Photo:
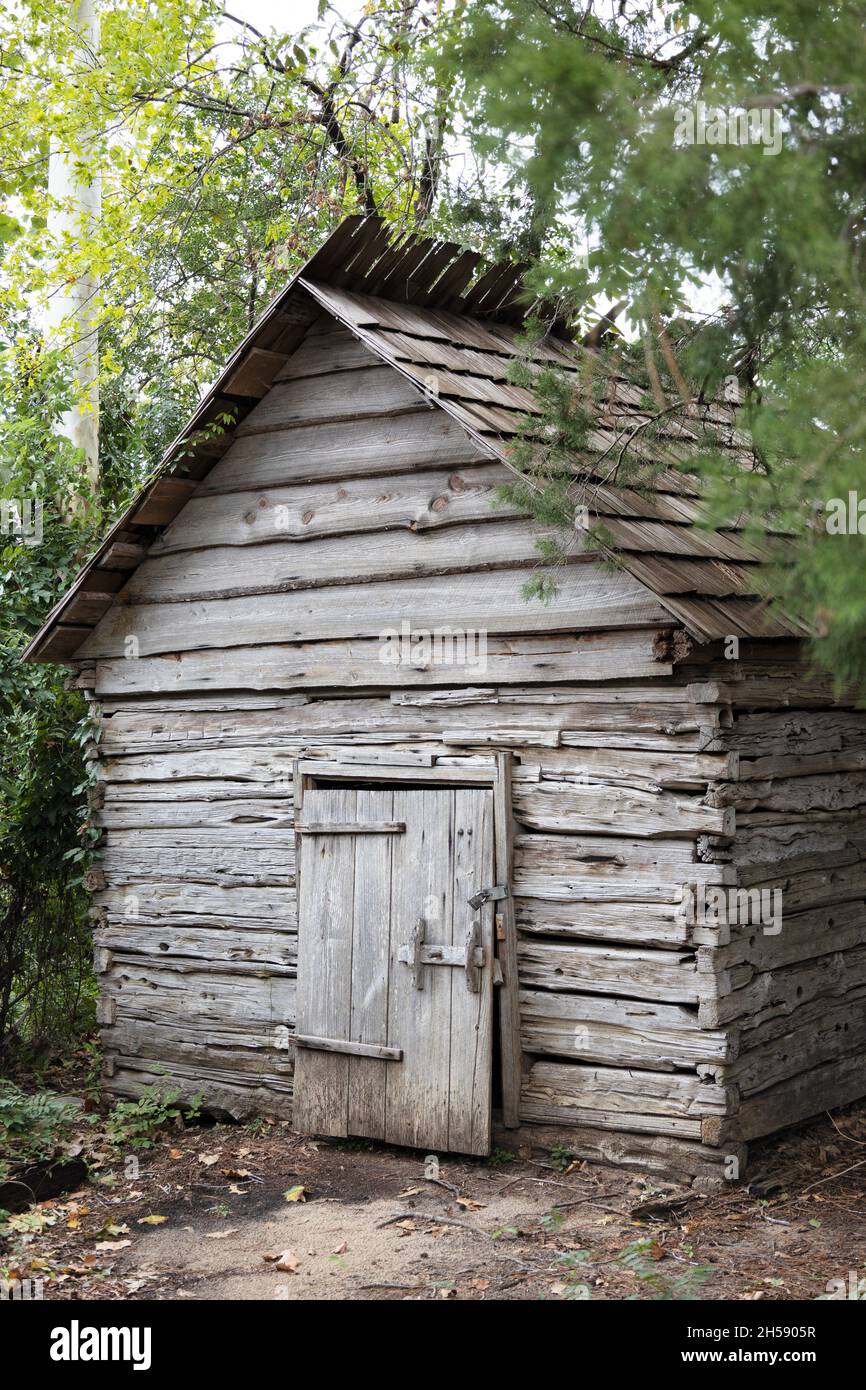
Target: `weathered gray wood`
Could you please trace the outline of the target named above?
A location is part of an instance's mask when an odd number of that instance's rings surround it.
[[[747,1141],[858,1099],[862,1095],[866,1052],[862,1049],[852,1055],[836,1057],[830,1062],[813,1068],[779,1085],[743,1101],[736,1119],[737,1134]]]
[[[521,1024],[524,1049],[530,1053],[552,1054],[590,1063],[668,1071],[725,1061],[731,1056],[732,1044],[726,1032],[699,1027],[694,1013],[681,1006],[623,999],[560,994],[526,989],[521,992]]]
[[[481,790],[370,790],[306,790],[304,814],[320,823],[393,817],[407,826],[405,835],[303,836],[301,849],[298,1032],[401,1051],[401,1067],[383,1072],[377,1055],[349,1056],[345,1074],[328,1068],[324,1085],[320,1083],[321,1060],[298,1059],[295,1082],[300,1126],[328,1133],[345,1132],[468,1152],[486,1152],[489,1142],[491,1078],[492,926],[489,907],[481,910],[486,929],[479,948],[483,962],[480,991],[471,993],[457,970],[431,970],[419,960],[416,969],[426,971],[420,993],[399,956],[421,911],[427,930],[427,943],[454,952],[474,917],[466,899],[493,867],[492,793]],[[310,1026],[307,1020],[324,1018],[324,1006],[329,1009],[329,1026]],[[321,883],[339,878],[338,899]]]
[[[131,638],[136,639],[138,656],[331,638],[378,637],[392,630],[399,635],[404,619],[414,631],[445,627],[499,634],[599,628],[633,627],[667,621],[663,609],[632,580],[620,572],[606,573],[593,565],[577,564],[567,566],[560,574],[558,593],[549,604],[527,602],[522,593],[526,572],[506,569],[486,575],[453,575],[404,580],[399,586],[385,582],[337,585],[326,588],[185,603],[162,603],[115,606],[108,612],[79,650],[82,657],[125,657]]]
[[[355,370],[348,381],[339,374],[325,375],[275,385],[238,427],[235,437],[242,438],[269,429],[343,418],[355,420],[367,417],[389,417],[402,410],[426,407],[422,394],[388,367],[380,365],[371,354],[369,361]]]
[[[747,1016],[756,1024],[767,1017],[779,1014],[789,1014],[818,996],[837,1000],[850,990],[866,983],[866,944],[842,953],[835,953],[797,964],[755,974],[748,984],[720,998],[703,1000],[698,1008],[702,1026],[713,1028]]]
[[[709,795],[712,804],[730,806],[745,812],[767,809],[798,815],[819,811],[835,811],[858,810],[866,806],[866,775],[857,771],[844,774],[806,775],[768,780],[751,780],[740,783],[723,783]]]
[[[635,945],[670,948],[685,945],[689,939],[689,923],[683,907],[677,904],[651,903],[590,903],[549,902],[518,896],[515,900],[516,922],[521,931],[554,936],[579,937],[592,940],[606,940]]]
[[[168,1082],[178,1087],[183,1101],[187,1103],[204,1092],[210,1109],[217,1114],[223,1113],[238,1121],[243,1121],[264,1113],[289,1119],[292,1113],[292,1082],[274,1074],[261,1071],[252,1079],[234,1070],[221,1070],[208,1065],[208,1058],[182,1063],[175,1060],[165,1063],[159,1058],[148,1060],[138,1055],[119,1055],[111,1058],[112,1073],[105,1083],[107,1093],[120,1097],[138,1097],[144,1087],[155,1085],[164,1088]]]
[[[276,1047],[277,1038],[274,1031],[293,1018],[295,1010],[295,980],[292,974],[251,964],[242,969],[239,962],[233,971],[224,964],[209,971],[202,961],[163,960],[117,955],[113,967],[100,978],[103,996],[117,1004],[122,1001],[122,1016],[130,1023],[138,1019],[161,1025],[170,1031],[175,1025],[196,1026],[204,1030],[215,1026],[257,1036],[259,1046]],[[268,988],[261,988],[261,980],[267,974],[269,981]]]
[[[309,334],[298,349],[288,360],[278,373],[274,380],[278,382],[342,371],[351,371],[359,367],[378,362],[368,348],[347,331],[343,330],[322,334]]]
[[[749,764],[742,775],[747,777],[752,769],[760,777],[762,760],[795,756],[803,759],[848,748],[861,749],[866,735],[866,713],[833,709],[798,711],[785,709],[759,713],[739,714],[726,737],[729,747],[742,751],[743,761]]]
[[[510,472],[500,463],[475,463],[457,470],[399,474],[385,481],[362,478],[324,484],[310,484],[196,496],[185,505],[182,515],[155,540],[148,553],[152,557],[213,546],[251,546],[271,539],[276,543],[332,536],[343,536],[397,528],[414,532],[517,515],[513,507],[493,507],[498,487],[510,480]]]
[[[491,572],[477,583],[491,586],[498,571],[511,572],[518,566],[533,567],[538,563],[537,540],[551,534],[524,522],[495,517],[489,521],[424,531],[371,531],[354,535],[349,546],[341,535],[300,542],[274,534],[244,548],[242,559],[234,546],[217,546],[148,558],[135,572],[126,591],[132,603],[191,602],[223,599],[246,595],[263,595],[391,581],[395,584],[412,578]],[[320,597],[325,613],[333,603],[327,594]],[[533,629],[531,610],[523,626]],[[103,600],[95,617],[101,617],[106,605]]]
[[[512,804],[512,754],[500,751],[497,755],[497,778],[494,788],[494,820],[496,877],[498,882],[507,886],[509,892],[499,904],[494,916],[496,951],[502,977],[498,997],[500,1036],[502,1119],[507,1129],[516,1126],[519,1119],[520,1085],[522,1058],[520,1029],[519,976],[513,890],[514,860],[514,824]]]
[[[495,872],[494,801],[493,791],[461,789],[454,792],[454,832],[453,869],[450,910],[450,940],[452,948],[462,948],[466,956],[465,969],[445,971],[450,989],[451,1041],[449,1062],[448,1149],[457,1152],[484,1154],[489,1153],[492,1098],[494,904],[486,901],[477,911],[467,900],[490,882]]]
[[[344,1054],[352,1058],[367,1058],[379,1060],[402,1061],[402,1050],[378,1044],[368,1044],[342,1039],[333,1039],[320,1037],[306,1036],[295,1033],[292,1039],[294,1046],[304,1049],[333,1053]]]
[[[93,895],[96,907],[123,921],[134,923],[181,921],[206,925],[247,920],[263,924],[294,922],[295,894],[293,887],[226,887],[197,882],[179,883],[175,881],[164,883],[147,880],[140,885],[132,884],[124,888],[108,889]]]
[[[312,839],[302,838],[299,886],[299,953],[296,1028],[301,1034],[323,1037],[349,1037],[351,998],[351,957],[355,894],[354,871],[354,840],[350,837],[335,836]],[[301,1049],[296,1058],[294,1120],[299,1131],[341,1136],[348,1134],[348,1104],[349,1060],[347,1056]],[[338,789],[306,793],[307,814],[343,821],[356,816],[356,792]]]
[[[698,969],[719,972],[746,961],[759,970],[767,970],[866,945],[866,904],[859,900],[847,903],[838,903],[803,912],[782,915],[781,930],[776,934],[769,934],[760,926],[760,901],[753,898],[755,908],[750,912],[755,924],[733,929],[731,943],[717,948],[701,948],[697,954]]]
[[[616,1068],[601,1068],[537,1061],[531,1066],[524,1079],[521,1102],[521,1120],[545,1123],[584,1124],[607,1129],[626,1129],[633,1132],[670,1134],[701,1139],[701,1117],[727,1114],[732,1105],[732,1093],[721,1086],[703,1084],[697,1076],[668,1073],[634,1072]]]
[[[391,935],[395,925],[392,916],[393,849],[395,836],[377,834],[353,840],[355,889],[353,908],[349,1035],[354,1041],[368,1044],[389,1041],[403,1057],[403,1043],[389,1033],[388,1009],[390,978]],[[387,1070],[376,1061],[362,1061],[352,1057],[349,1068],[347,1128],[351,1134],[382,1140],[386,1134],[386,1106]],[[356,792],[356,817],[371,821],[380,816],[383,823],[394,816],[394,794],[390,791],[361,789]],[[390,822],[403,828],[396,840],[402,839],[407,829],[405,819]],[[307,794],[316,801],[316,792]]]
[[[405,822],[390,821],[360,821],[344,824],[321,822],[295,823],[295,834],[320,835],[346,834],[350,835],[395,834],[405,833],[406,827]]]
[[[535,829],[546,831],[598,832],[603,829],[610,833],[634,836],[664,836],[706,833],[730,836],[734,830],[734,814],[663,792],[654,793],[602,782],[582,783],[543,780],[536,784],[514,783],[514,812],[518,821]]]
[[[431,641],[424,639],[384,651],[379,638],[257,646],[253,660],[247,648],[182,652],[167,656],[100,661],[84,675],[84,682],[104,696],[217,691],[271,691],[325,687],[346,689],[449,686],[461,680],[474,687],[479,678],[522,684],[531,679],[602,681],[615,675],[664,677],[672,669],[652,656],[652,631],[610,636],[599,632],[597,642],[564,634],[502,637],[488,634],[485,650],[458,630],[452,660],[436,663],[430,658]],[[685,716],[671,689],[669,710],[611,707],[594,695],[598,708],[592,711],[549,710],[546,730],[586,725],[587,734],[559,739],[579,744],[682,749],[706,744],[713,722],[705,710],[701,718]],[[425,709],[414,716],[417,727],[453,728],[456,718],[468,714],[476,731],[500,721],[504,745],[509,742],[508,728],[531,728],[539,716],[527,708],[498,710],[472,705],[470,711],[443,711],[440,717]],[[411,715],[396,709],[390,716],[392,724],[411,725]],[[614,738],[593,731],[622,730]],[[398,662],[381,660],[396,649]],[[524,607],[525,623],[532,625]]]
[[[412,409],[410,413],[386,419],[351,419],[328,425],[301,426],[237,439],[199,487],[198,496],[268,487],[355,477],[386,476],[405,473],[408,469],[443,469],[491,459],[456,425],[440,411]]]
[[[255,825],[292,828],[291,798],[275,796],[268,800],[220,799],[216,800],[182,801],[177,799],[128,801],[113,803],[94,813],[94,824],[108,830],[121,828],[132,830],[138,829],[237,826],[242,829]]]
[[[595,1127],[576,1126],[565,1129],[552,1125],[531,1124],[521,1127],[516,1136],[504,1132],[502,1139],[547,1156],[553,1147],[566,1148],[578,1159],[678,1177],[699,1191],[718,1191],[730,1189],[730,1177],[726,1170],[732,1157],[736,1160],[739,1174],[744,1173],[748,1150],[744,1144],[727,1141],[723,1149],[673,1136],[615,1133]]]
[[[590,992],[677,1003],[695,1003],[701,995],[701,981],[692,955],[670,951],[655,951],[522,940],[517,947],[521,983],[527,987]]]
[[[236,833],[234,843],[235,854],[226,842],[210,845],[192,844],[177,846],[175,838],[188,832],[173,830],[142,832],[116,830],[109,836],[107,845],[100,853],[98,863],[110,885],[115,887],[152,881],[196,882],[235,887],[259,887],[288,885],[294,882],[294,851],[287,831],[281,832],[282,842],[275,845],[244,844]],[[153,843],[161,833],[171,837],[163,843]]]
[[[263,966],[271,964],[288,967],[296,963],[296,936],[287,925],[273,924],[266,928],[223,923],[215,927],[204,926],[198,922],[188,925],[172,922],[169,931],[136,922],[111,923],[94,931],[94,938],[97,948],[129,955],[151,956],[161,960],[174,958],[199,959],[208,962],[211,968],[217,968],[220,961],[247,961]]]
[[[385,761],[370,765],[350,763],[342,763],[338,760],[303,758],[299,762],[300,771],[311,776],[367,781],[406,782],[435,782],[449,785],[493,783],[497,777],[495,764],[474,766],[437,768],[420,768],[389,764]]]
[[[721,1068],[721,1079],[736,1086],[743,1096],[749,1096],[781,1084],[815,1066],[831,1063],[842,1055],[861,1052],[866,1048],[866,987],[853,989],[838,1002],[820,998],[806,1003],[789,1016],[772,1018],[753,1028],[743,1027],[740,1040],[741,1053],[731,1065]]]

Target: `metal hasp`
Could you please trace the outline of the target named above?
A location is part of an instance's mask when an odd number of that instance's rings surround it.
[[[504,884],[497,884],[480,890],[468,898],[468,903],[473,910],[478,911],[487,901],[498,901],[508,896],[508,887]]]

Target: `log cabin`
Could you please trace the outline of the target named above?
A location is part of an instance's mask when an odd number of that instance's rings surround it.
[[[64,663],[93,708],[91,808],[102,839],[91,881],[106,1091],[124,1097],[165,1078],[218,1114],[286,1116],[300,1132],[363,1136],[431,1151],[487,1154],[496,1124],[516,1140],[712,1187],[744,1175],[749,1142],[866,1094],[866,716],[807,671],[802,624],[768,610],[757,574],[763,555],[738,527],[710,531],[688,459],[702,428],[749,467],[750,445],[725,402],[691,403],[646,442],[647,486],[623,485],[610,461],[624,439],[637,448],[649,411],[641,387],[608,370],[585,451],[574,463],[574,500],[582,525],[544,603],[523,591],[540,566],[539,524],[500,498],[514,472],[513,446],[541,407],[511,371],[520,354],[585,384],[592,357],[556,324],[526,347],[521,271],[432,239],[393,240],[376,218],[348,218],[285,288],[236,352],[151,481],[117,523],[26,650],[27,660]]]

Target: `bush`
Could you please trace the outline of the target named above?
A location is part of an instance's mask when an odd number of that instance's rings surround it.
[[[176,1123],[180,1119],[194,1119],[199,1115],[202,1095],[194,1096],[185,1111],[177,1105],[182,1092],[178,1089],[153,1084],[143,1088],[137,1100],[117,1103],[108,1115],[105,1126],[105,1133],[110,1143],[117,1147],[146,1148],[151,1147],[158,1132],[170,1124]]]
[[[69,1141],[71,1128],[83,1118],[80,1109],[51,1092],[43,1091],[32,1094],[25,1093],[12,1083],[0,1081],[0,1178],[4,1178],[11,1169],[50,1160],[57,1156]]]
[[[0,1062],[34,1058],[46,1049],[67,1046],[79,1029],[92,1023],[94,994],[86,896],[82,879],[94,833],[85,825],[87,772],[82,748],[89,731],[86,705],[79,693],[65,691],[63,668],[20,663],[22,650],[82,560],[95,535],[99,519],[74,505],[82,474],[82,456],[53,429],[69,398],[57,359],[22,329],[13,346],[0,354],[0,500],[15,504],[25,523],[19,535],[10,527],[7,508],[0,536],[0,716],[4,737],[0,747]],[[40,522],[28,535],[26,507],[40,507],[29,515]]]

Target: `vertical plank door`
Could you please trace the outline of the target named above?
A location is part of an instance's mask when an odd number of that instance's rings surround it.
[[[493,793],[482,789],[402,789],[312,790],[305,795],[300,839],[298,985],[294,1123],[298,1130],[330,1135],[357,1135],[442,1151],[487,1153],[490,1145],[492,1046],[493,916],[491,903],[472,910],[467,899],[494,881]]]

